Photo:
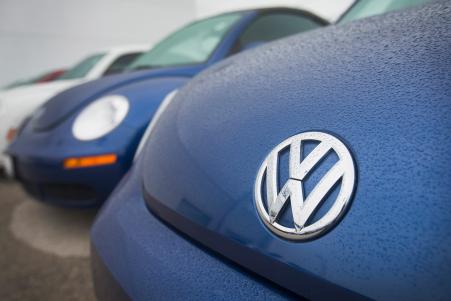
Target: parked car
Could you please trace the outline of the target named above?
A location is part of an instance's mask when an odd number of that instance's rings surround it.
[[[149,49],[149,46],[143,45],[130,45],[103,50],[84,59],[59,77],[57,81],[20,86],[0,92],[0,169],[5,169],[8,175],[12,175],[12,166],[9,157],[4,155],[7,146],[15,136],[18,128],[22,122],[40,106],[53,96],[60,92],[84,82],[96,79],[103,76],[122,72],[135,59],[141,54]]]
[[[57,69],[43,74],[39,77],[34,80],[33,83],[43,83],[50,82],[56,80],[62,76],[66,71],[65,69]]]
[[[39,83],[43,83],[53,81],[55,80],[63,74],[66,70],[64,69],[58,69],[48,72],[44,73],[29,79],[23,80],[19,80],[12,83],[3,88],[3,90],[5,90],[15,88],[21,86]]]
[[[131,299],[136,300],[265,300],[288,299],[329,300],[447,300],[451,294],[451,212],[450,208],[451,88],[451,5],[449,1],[435,1],[425,5],[321,29],[269,44],[221,62],[193,79],[159,110],[158,116],[152,120],[145,145],[133,167],[103,207],[92,228],[92,259],[96,292],[99,300]],[[346,15],[343,22],[373,14],[380,1],[359,1]],[[383,11],[410,6],[419,1],[384,1]]]
[[[325,21],[309,13],[300,10],[284,8],[267,8],[227,13],[194,22],[177,31],[159,43],[151,50],[134,61],[131,68],[138,71],[101,79],[84,84],[58,94],[43,106],[26,125],[9,149],[9,154],[13,157],[17,176],[27,191],[40,200],[51,203],[68,206],[89,206],[101,204],[107,197],[131,165],[138,144],[150,120],[163,99],[172,91],[179,88],[200,71],[224,58],[243,50],[255,47],[257,44],[326,25]]]

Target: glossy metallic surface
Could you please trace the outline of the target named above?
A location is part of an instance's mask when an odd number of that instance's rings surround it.
[[[338,289],[376,300],[447,300],[451,294],[451,258],[449,250],[451,243],[451,212],[449,208],[451,177],[449,170],[451,141],[450,58],[451,7],[448,0],[422,8],[367,19],[304,34],[234,56],[199,75],[181,89],[162,115],[142,153],[142,186],[148,196],[147,204],[160,218],[208,248],[299,295],[312,300],[351,300],[349,296],[337,296]],[[264,159],[274,147],[292,135],[314,130],[335,134],[352,152],[358,179],[351,206],[342,220],[320,238],[297,243],[283,239],[267,229],[258,214],[253,200],[256,175]],[[332,156],[322,161],[305,183],[306,196],[333,166],[336,158]],[[324,216],[340,191],[337,186],[313,218]],[[281,155],[280,175],[288,175],[288,154]],[[284,210],[279,221],[289,225],[290,210]],[[143,243],[153,247],[157,243],[153,240]],[[128,195],[121,199],[127,204]]]
[[[344,144],[332,135],[321,132],[306,132],[288,138],[274,148],[265,159],[258,172],[254,190],[254,194],[257,210],[265,225],[273,232],[285,238],[296,240],[304,240],[318,236],[335,224],[343,214],[349,204],[354,189],[355,179],[355,169],[353,160],[350,153]],[[330,152],[337,153],[338,160],[320,180],[308,195],[304,195],[303,181],[307,178]],[[340,182],[340,191],[328,212],[318,220],[310,224],[307,224],[316,210],[321,206],[323,201],[335,185]],[[279,156],[285,149],[289,149],[289,178],[279,191],[278,185],[279,179]],[[290,199],[292,216],[294,227],[285,226],[277,222],[282,210],[286,210],[286,204]],[[303,144],[308,141],[319,142],[314,149],[303,157]],[[262,194],[265,185],[266,193],[266,203]]]
[[[451,246],[450,174],[451,150],[450,54],[451,10],[450,1],[440,1],[423,8],[368,19],[301,35],[235,56],[198,76],[179,92],[160,117],[134,167],[100,212],[92,232],[93,243],[99,257],[129,296],[135,300],[208,300],[273,300],[279,297],[269,284],[274,283],[308,300],[448,300],[451,293]],[[342,221],[322,238],[297,243],[282,239],[266,229],[258,214],[253,201],[255,176],[264,159],[273,148],[287,137],[314,129],[336,133],[352,152],[358,172],[358,181],[351,206]],[[316,166],[325,173],[333,166],[334,161],[326,159]],[[288,163],[280,164],[283,174],[288,174]],[[314,189],[314,185],[307,185],[306,191]],[[282,154],[280,162],[289,162]]]

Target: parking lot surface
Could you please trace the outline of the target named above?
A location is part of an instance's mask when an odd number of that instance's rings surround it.
[[[53,207],[32,200],[24,193],[19,185],[11,181],[0,179],[0,300],[95,300],[91,278],[89,259],[89,228],[94,218],[96,210],[78,210]]]

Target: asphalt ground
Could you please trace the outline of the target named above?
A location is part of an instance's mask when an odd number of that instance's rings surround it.
[[[33,200],[23,192],[19,184],[0,178],[0,300],[95,300],[91,276],[89,257],[89,230],[97,210],[82,210],[59,208],[40,203]]]

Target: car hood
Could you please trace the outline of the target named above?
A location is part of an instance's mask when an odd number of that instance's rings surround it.
[[[193,66],[189,67],[171,68],[149,70],[132,72],[116,75],[109,76],[82,84],[76,87],[64,91],[56,95],[45,104],[40,112],[39,117],[33,120],[33,128],[38,131],[46,130],[56,125],[67,117],[73,112],[105,94],[113,90],[129,84],[155,77],[185,76],[190,77],[197,73],[201,66]]]
[[[189,82],[178,94],[160,117],[150,136],[141,157],[144,196],[151,211],[172,227],[212,250],[242,266],[308,299],[334,300],[369,299],[394,300],[442,300],[450,297],[451,259],[451,220],[450,199],[451,125],[450,78],[451,8],[449,2],[441,1],[423,7],[332,27],[263,46],[224,61]],[[351,207],[341,221],[329,232],[318,238],[303,242],[287,240],[270,232],[259,217],[254,200],[254,183],[263,160],[279,143],[296,134],[310,131],[331,132],[347,145],[354,158],[357,169],[357,182]],[[281,159],[280,166],[286,166],[286,161]]]

